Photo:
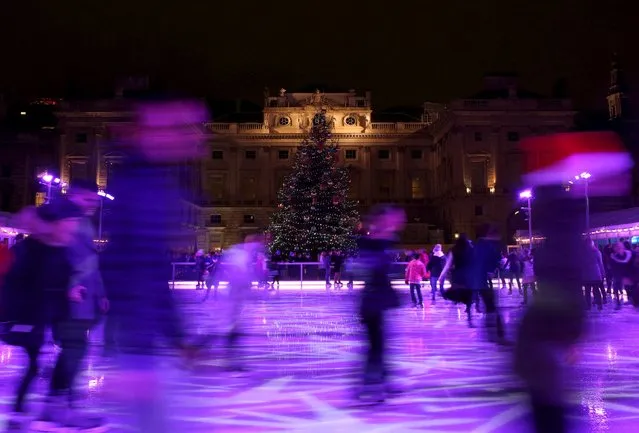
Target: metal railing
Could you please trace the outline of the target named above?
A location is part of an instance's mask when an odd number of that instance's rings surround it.
[[[272,282],[276,276],[279,276],[279,281],[286,282],[299,282],[301,288],[303,288],[305,283],[317,283],[326,281],[326,271],[320,262],[278,262],[280,263],[270,265],[267,273],[265,273],[265,280]],[[195,267],[195,262],[172,262],[172,276],[171,287],[175,288],[176,284],[195,283],[198,281],[198,271]],[[391,279],[403,280],[407,262],[394,262],[391,267]],[[353,281],[351,268],[347,261],[343,267],[341,273],[341,280],[344,285]],[[227,283],[224,275],[218,275],[220,283]],[[332,268],[329,280],[332,284],[334,276],[334,269]]]

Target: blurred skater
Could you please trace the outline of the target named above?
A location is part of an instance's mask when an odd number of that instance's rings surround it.
[[[184,328],[168,284],[171,279],[170,259],[166,253],[174,247],[182,234],[179,230],[180,222],[181,197],[174,164],[201,156],[201,139],[191,126],[206,121],[206,110],[199,102],[160,102],[141,105],[137,111],[138,123],[122,146],[128,155],[110,186],[110,191],[115,197],[108,229],[109,245],[103,254],[103,276],[111,301],[111,311],[118,323],[117,339],[119,372],[112,376],[111,389],[115,398],[125,406],[133,420],[135,431],[146,433],[166,433],[176,431],[170,427],[168,416],[169,409],[163,400],[171,394],[164,390],[163,370],[159,370],[156,341],[161,336],[174,349],[188,357],[191,352],[185,344]]]
[[[366,331],[368,346],[364,369],[363,386],[356,396],[362,400],[378,402],[384,401],[385,395],[389,390],[386,382],[388,371],[386,359],[386,339],[385,314],[387,310],[399,307],[400,303],[398,294],[391,285],[390,276],[392,264],[392,259],[388,252],[397,240],[398,233],[403,229],[405,222],[405,214],[402,209],[391,205],[378,205],[372,209],[368,217],[368,226],[369,236],[361,238],[359,244],[359,257],[357,263],[357,270],[364,284],[360,301],[359,314]]]
[[[489,339],[500,344],[508,344],[505,338],[505,333],[502,318],[497,305],[497,298],[492,283],[492,274],[499,265],[500,257],[500,238],[498,228],[491,224],[484,224],[477,229],[478,237],[474,245],[473,266],[473,287],[477,292],[479,297],[483,301],[486,311],[485,320]]]
[[[582,268],[585,259],[582,236],[583,230],[582,217],[584,209],[580,202],[565,195],[563,187],[541,187],[536,193],[537,217],[537,228],[546,240],[537,250],[534,263],[538,286],[538,293],[524,315],[519,330],[515,356],[516,371],[524,380],[528,389],[535,428],[538,433],[564,433],[570,430],[567,421],[567,362],[584,331],[584,314],[582,288]]]
[[[235,372],[245,371],[238,352],[240,340],[243,334],[241,314],[249,297],[253,281],[260,281],[263,275],[263,268],[255,266],[255,258],[264,253],[264,238],[260,235],[247,235],[244,243],[236,245],[225,251],[225,257],[222,270],[229,280],[229,302],[227,314],[228,322],[228,329],[225,340],[226,357],[226,369]]]

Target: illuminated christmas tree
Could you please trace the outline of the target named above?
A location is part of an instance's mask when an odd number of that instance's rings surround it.
[[[350,178],[347,168],[338,167],[339,149],[337,142],[331,138],[331,126],[324,110],[315,115],[311,131],[298,148],[290,175],[286,177],[278,194],[278,207],[272,216],[269,231],[271,243],[270,248],[272,252],[279,251],[283,254],[294,252],[307,252],[314,254],[324,251],[338,250],[349,253],[355,252],[356,244],[354,233],[359,220],[356,202],[348,198]]]

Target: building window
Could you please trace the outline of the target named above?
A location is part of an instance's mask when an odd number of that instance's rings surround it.
[[[280,150],[278,153],[278,159],[282,160],[286,160],[289,159],[289,151],[287,150]]]
[[[223,160],[223,151],[219,150],[213,150],[212,153],[212,159],[217,160]]]
[[[420,149],[415,149],[411,150],[411,158],[414,159],[422,159],[423,157],[423,151]]]
[[[387,200],[392,198],[393,192],[393,186],[394,180],[393,173],[381,173],[379,177],[379,191],[380,199]]]
[[[471,186],[474,191],[479,191],[483,189],[487,188],[487,161],[479,161],[475,162],[470,162],[470,174]]]
[[[520,137],[518,132],[510,131],[512,132],[508,132],[507,137],[508,141],[511,142],[515,142],[519,141]]]
[[[355,117],[353,116],[349,116],[345,118],[345,124],[349,126],[353,126],[356,125],[357,121]]]
[[[46,193],[44,192],[37,192],[35,198],[35,204],[36,206],[40,206],[44,204],[46,201]]]
[[[251,214],[246,214],[245,216],[244,214],[243,220],[245,224],[254,224],[255,222],[255,216]]]
[[[350,150],[345,150],[345,159],[349,160],[353,160],[357,159],[357,150],[349,149]]]
[[[106,164],[106,181],[107,189],[117,177],[117,174],[120,168],[121,168],[121,164],[118,162],[112,161],[108,161]]]
[[[247,159],[255,160],[257,156],[257,152],[254,150],[247,150],[245,153],[246,160]]]
[[[75,160],[71,162],[69,168],[69,178],[70,182],[80,179],[85,180],[89,178],[88,166],[85,160]]]
[[[85,133],[79,133],[75,135],[75,142],[78,143],[87,143],[88,141],[88,135]]]
[[[378,151],[378,158],[381,159],[390,159],[390,151],[386,149],[381,149],[379,150]]]
[[[247,200],[255,200],[257,196],[256,191],[256,178],[252,176],[243,176],[241,182],[241,195],[242,199]]]
[[[286,117],[280,117],[278,123],[282,126],[287,126],[291,124],[291,122],[290,118]]]
[[[475,216],[483,216],[483,214],[484,210],[482,205],[476,205],[475,208]]]
[[[482,141],[483,139],[482,133],[480,132],[475,132],[474,135],[474,140],[477,141]]]
[[[225,195],[225,184],[223,176],[213,176],[210,180],[210,192],[212,200],[222,200]]]
[[[214,214],[210,216],[210,223],[213,224],[221,224],[222,222],[222,216],[219,214]]]
[[[617,116],[616,107],[614,101],[609,101],[609,117],[612,118],[616,118]]]
[[[411,180],[411,195],[412,199],[424,199],[423,183],[421,178],[419,177],[413,177]]]

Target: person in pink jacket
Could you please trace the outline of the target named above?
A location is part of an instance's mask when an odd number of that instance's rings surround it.
[[[423,308],[423,301],[421,289],[421,284],[423,279],[427,278],[427,272],[426,267],[420,259],[419,254],[415,254],[410,262],[408,263],[405,274],[405,283],[410,286],[411,297],[414,307],[418,307]]]

